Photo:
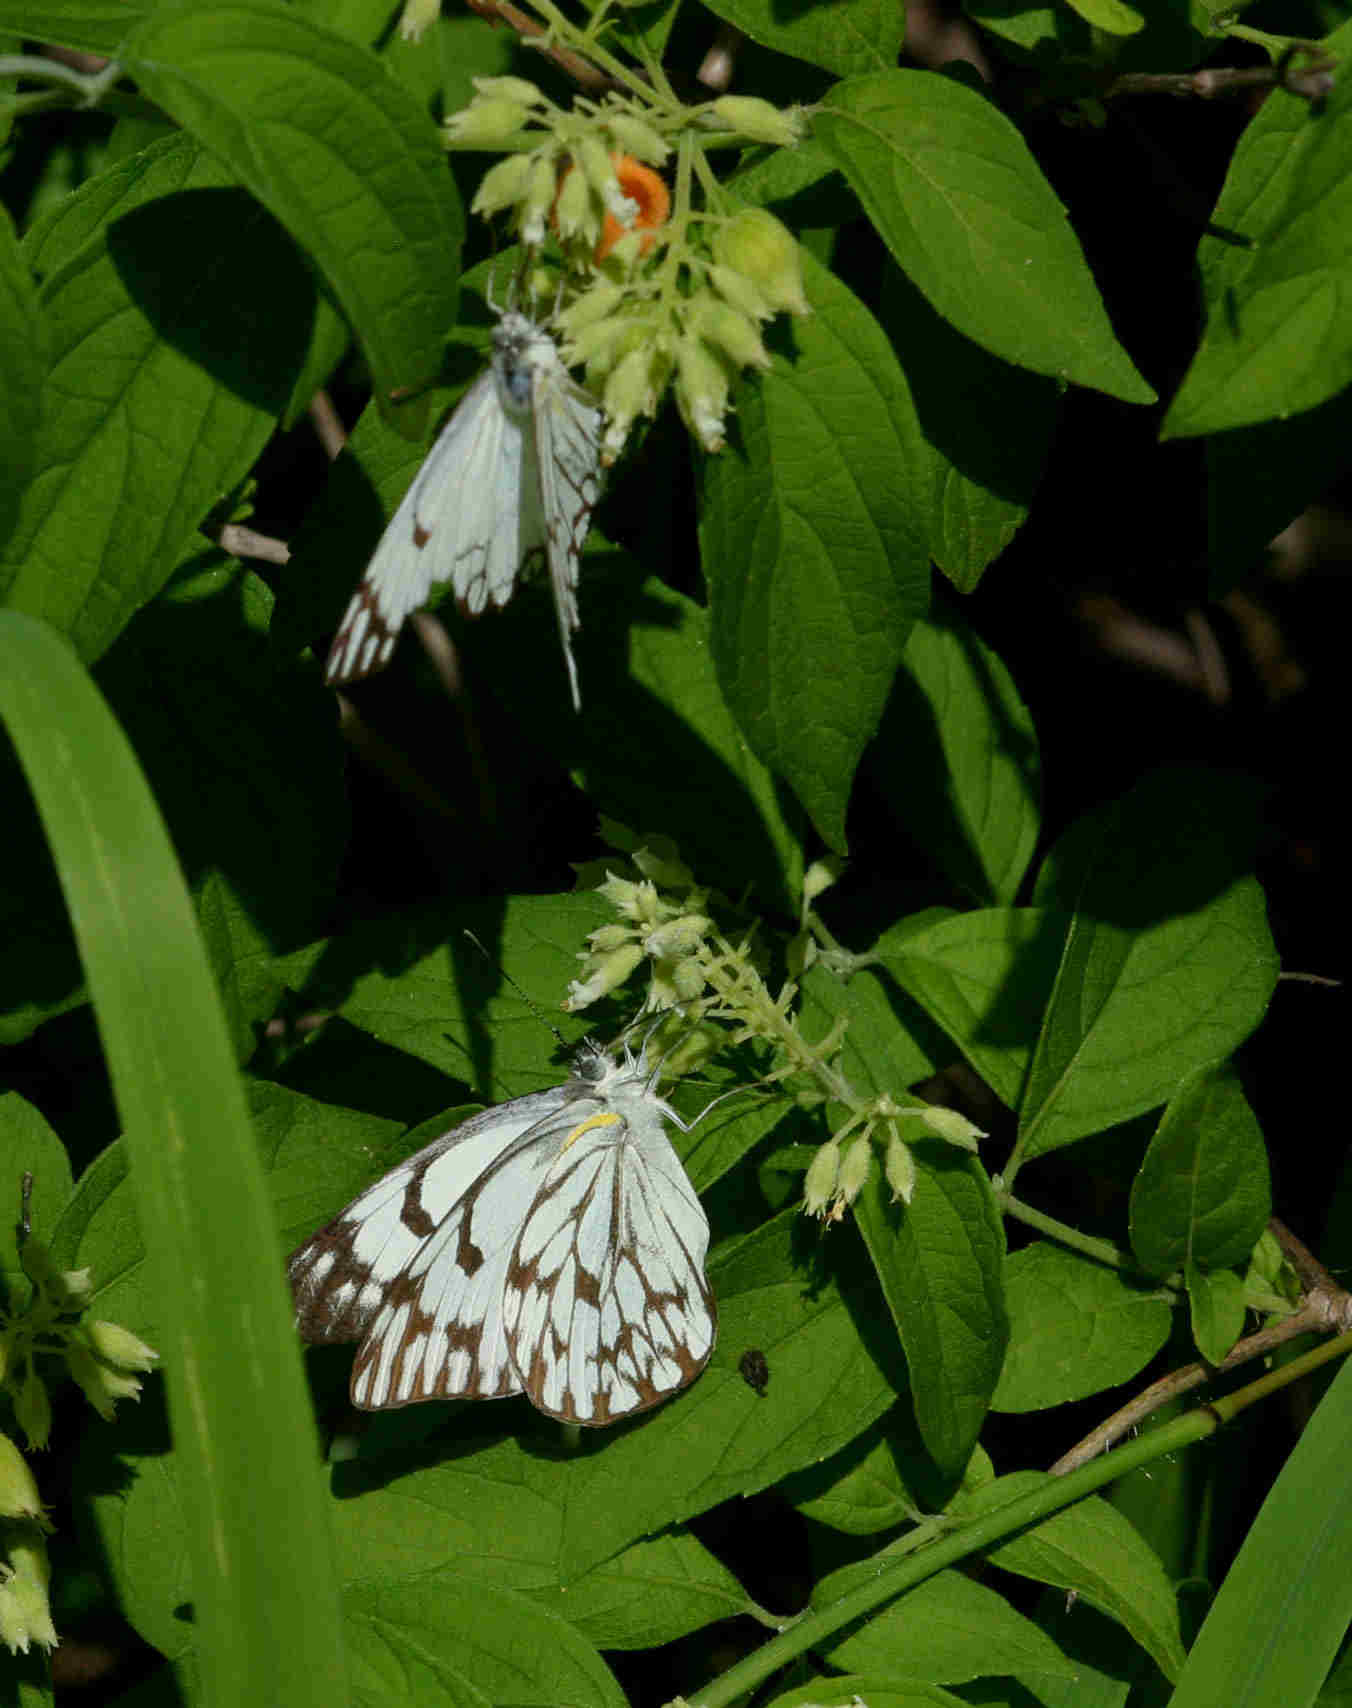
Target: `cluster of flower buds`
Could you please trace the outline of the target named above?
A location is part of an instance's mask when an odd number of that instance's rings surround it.
[[[596,887],[624,921],[602,926],[588,935],[589,949],[579,956],[583,963],[583,977],[572,981],[562,1008],[574,1013],[621,986],[645,959],[653,964],[643,1012],[659,1012],[684,1006],[700,996],[706,983],[699,952],[714,923],[706,914],[707,892],[699,888],[667,838],[654,838],[631,847],[628,855],[639,876],[634,880],[607,870]]]
[[[534,84],[517,77],[476,78],[474,100],[444,122],[447,141],[457,147],[514,149],[485,174],[471,206],[486,218],[505,211],[525,248],[538,249],[552,231],[565,257],[564,306],[554,322],[565,364],[585,368],[588,385],[605,410],[602,462],[615,461],[637,417],[652,416],[670,383],[686,426],[707,451],[722,449],[731,386],[743,371],[770,367],[759,328],[776,313],[808,314],[796,240],[767,210],[749,209],[725,217],[705,212],[670,221],[670,194],[658,171],[672,153],[666,130],[715,130],[789,147],[803,135],[802,114],[753,97],[732,96],[668,114],[619,95],[561,111]]]
[[[838,1223],[872,1176],[872,1144],[876,1133],[884,1138],[884,1175],[892,1192],[892,1202],[911,1203],[916,1185],[916,1168],[911,1145],[912,1138],[933,1135],[952,1145],[974,1153],[984,1133],[959,1112],[944,1107],[919,1104],[903,1108],[885,1094],[851,1118],[829,1141],[817,1150],[806,1172],[804,1186],[804,1212]],[[863,1130],[842,1154],[842,1139],[861,1125]]]
[[[158,1355],[131,1332],[113,1323],[82,1318],[93,1292],[89,1270],[58,1270],[40,1239],[27,1237],[21,1250],[21,1264],[33,1288],[25,1309],[12,1317],[0,1316],[0,1391],[5,1391],[30,1450],[47,1446],[53,1416],[46,1380],[38,1366],[39,1358],[60,1359],[100,1415],[111,1419],[117,1399],[138,1397],[140,1385],[136,1373],[153,1369]],[[32,1473],[14,1442],[0,1434],[0,1640],[12,1650],[26,1652],[31,1641],[51,1648],[57,1642],[47,1598],[48,1566],[42,1530],[48,1527]]]

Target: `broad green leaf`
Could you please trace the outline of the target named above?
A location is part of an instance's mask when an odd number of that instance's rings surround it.
[[[165,141],[91,181],[36,227],[25,243],[25,255],[40,276],[51,358],[32,478],[0,566],[11,607],[44,617],[68,635],[83,658],[98,658],[140,606],[158,591],[182,557],[205,514],[251,467],[287,401],[314,310],[314,283],[283,231],[239,190],[221,164],[181,135]]]
[[[532,734],[567,768],[596,811],[637,829],[658,829],[673,839],[696,876],[727,894],[741,895],[750,884],[758,905],[789,914],[795,908],[802,877],[801,816],[738,728],[714,673],[711,612],[649,576],[631,556],[594,538],[583,557],[579,598],[584,622],[574,643],[584,708],[580,719],[564,712],[567,691],[551,594],[544,585],[519,590],[506,613],[462,629],[470,670],[518,716],[536,682],[540,685],[540,707]]]
[[[1003,1282],[1009,1318],[1009,1347],[991,1407],[1004,1412],[1037,1411],[1085,1398],[1135,1377],[1168,1340],[1173,1313],[1167,1296],[1128,1281],[1115,1271],[1047,1242],[1037,1241],[1007,1258]]]
[[[958,591],[970,592],[1024,522],[1048,457],[1059,412],[1061,387],[1056,381],[1004,361],[961,333],[936,311],[896,265],[886,267],[879,318],[901,360],[923,430],[931,449],[934,485],[929,505],[930,553]]]
[[[964,0],[963,9],[967,16],[999,38],[1031,58],[1053,52],[1060,57],[1087,55],[1093,46],[1092,34],[1084,19],[1059,0],[1049,6],[1041,0]]]
[[[360,339],[371,366],[376,396],[385,403],[398,388],[417,385],[436,370],[442,341],[454,318],[458,250],[464,234],[463,213],[432,121],[373,55],[290,8],[260,3],[158,12],[135,30],[118,57],[147,94],[230,165],[243,184],[279,219],[318,267]]]
[[[914,1518],[921,1504],[906,1483],[885,1418],[821,1467],[799,1473],[781,1485],[779,1490],[804,1516],[848,1534],[867,1535],[895,1527]]]
[[[1065,915],[1049,909],[992,908],[942,919],[918,932],[901,926],[884,933],[871,951],[894,979],[944,1030],[1005,1104],[1017,1108],[1064,944],[1068,921]]]
[[[939,1687],[901,1681],[883,1674],[848,1674],[820,1678],[774,1697],[766,1704],[766,1708],[857,1708],[861,1702],[872,1708],[963,1708],[964,1699]]]
[[[700,551],[710,590],[713,653],[724,695],[754,752],[791,785],[825,842],[838,849],[845,846],[845,812],[855,768],[878,723],[911,626],[928,604],[928,564],[923,522],[928,499],[930,460],[901,367],[877,322],[847,288],[804,254],[805,288],[817,313],[792,325],[793,356],[777,356],[770,372],[739,389],[735,442],[705,462]]]
[[[1231,1351],[1243,1331],[1247,1308],[1243,1278],[1232,1269],[1205,1270],[1190,1261],[1185,1271],[1190,1309],[1191,1325],[1194,1341],[1202,1357],[1211,1365],[1218,1366]]]
[[[1252,787],[1217,774],[1183,770],[1156,772],[1124,798],[1080,820],[1053,851],[1039,879],[1036,899],[1075,913],[1022,1100],[1020,1148],[1027,1157],[1041,1154],[1142,1113],[1169,1098],[1187,1073],[1229,1055],[1260,1021],[1276,983],[1279,962],[1267,923],[1263,893],[1248,871],[1255,804]]]
[[[1352,1574],[1346,1569],[1352,1541],[1352,1485],[1345,1474],[1347,1442],[1352,1431],[1352,1365],[1345,1362],[1280,1472],[1227,1575],[1193,1645],[1169,1708],[1260,1708],[1275,1701],[1292,1708],[1312,1702],[1352,1621]]]
[[[1123,1626],[1150,1655],[1167,1678],[1176,1677],[1184,1662],[1177,1599],[1157,1556],[1127,1519],[1099,1497],[1091,1496],[991,1550],[990,1563],[1055,1588],[1074,1592]],[[963,1517],[983,1515],[1037,1488],[1047,1480],[1043,1473],[1025,1472],[1000,1478],[954,1503]]]
[[[225,1027],[170,842],[130,748],[66,643],[36,620],[0,612],[0,709],[30,781],[80,941],[114,1092],[133,1158],[132,1177],[162,1316],[160,1341],[184,1488],[207,1701],[336,1702],[345,1695],[334,1578],[315,1464],[317,1447],[277,1258],[277,1240]]]
[[[1122,0],[1069,0],[1069,4],[1091,25],[1115,36],[1129,36],[1141,31],[1145,22],[1143,14]]]
[[[1352,332],[1346,307],[1352,284],[1352,223],[1352,85],[1343,77],[1326,100],[1317,102],[1275,89],[1241,137],[1199,253],[1208,318],[1202,342],[1164,421],[1165,438],[1216,432],[1299,414],[1336,397],[1352,379]],[[1346,24],[1324,44],[1334,58],[1344,58],[1352,44],[1352,24]]]
[[[1133,1252],[1146,1273],[1164,1277],[1193,1262],[1215,1270],[1246,1261],[1271,1212],[1270,1175],[1263,1135],[1233,1068],[1205,1067],[1189,1077],[1169,1101],[1132,1186],[1130,1211]]]
[[[1117,340],[1065,212],[1014,125],[992,102],[957,82],[925,71],[892,70],[852,79],[832,89],[814,119],[814,135],[833,154],[895,259],[936,310],[962,333],[992,353],[1042,374],[1092,387],[1132,402],[1149,403],[1155,397]]]
[[[811,139],[800,142],[796,147],[770,149],[734,174],[726,184],[740,202],[750,206],[768,206],[789,200],[835,174],[837,169],[833,158]],[[837,195],[842,187],[837,179],[833,186]]]
[[[508,1703],[525,1708],[625,1708],[626,1698],[601,1657],[569,1623],[509,1589],[463,1583],[454,1567],[398,1582],[352,1585],[343,1596],[344,1630],[351,1662],[354,1708],[386,1708],[394,1701],[412,1708]]]
[[[152,7],[130,0],[4,0],[0,7],[0,32],[97,54],[114,55],[130,30]]]
[[[895,64],[904,35],[904,5],[897,0],[832,0],[795,10],[775,6],[772,0],[711,0],[708,9],[760,44],[843,76]]]
[[[935,1027],[913,1003],[870,968],[859,969],[845,981],[819,963],[809,968],[800,981],[799,1024],[808,1043],[819,1043],[842,1018],[847,1024],[840,1047],[842,1071],[861,1092],[888,1094],[903,1102],[906,1089],[937,1072],[946,1058],[947,1046]]]
[[[692,1386],[637,1425],[609,1432],[603,1448],[577,1464],[568,1494],[561,1557],[564,1582],[580,1575],[633,1541],[737,1494],[750,1494],[834,1452],[869,1426],[892,1403],[903,1380],[889,1333],[863,1314],[872,1292],[857,1251],[838,1239],[825,1249],[796,1209],[782,1214],[712,1258],[708,1273],[719,1307],[719,1339],[711,1363]],[[752,1390],[737,1370],[741,1355],[752,1346],[763,1350],[772,1373],[764,1399]]]
[[[855,1214],[904,1351],[916,1421],[927,1449],[943,1471],[959,1472],[972,1451],[999,1377],[1008,1331],[1002,1287],[1004,1229],[985,1173],[976,1159],[935,1142],[917,1146],[915,1197],[906,1206],[891,1203],[891,1190],[878,1168],[854,1205]]]
[[[1041,771],[1033,722],[1004,665],[957,616],[941,608],[913,628],[889,704],[867,764],[896,824],[931,854],[950,881],[980,903],[1011,903],[1022,881],[1039,833]]]
[[[15,517],[20,494],[31,471],[40,419],[40,398],[47,367],[45,351],[46,329],[36,290],[17,243],[8,213],[0,206],[0,543],[7,535]]]
[[[52,1231],[72,1191],[71,1165],[64,1145],[37,1108],[13,1091],[0,1094],[0,1189],[10,1194],[10,1202],[17,1211],[21,1183],[26,1173],[33,1177],[28,1213],[32,1237],[50,1244]],[[17,1225],[6,1215],[0,1246],[0,1310],[17,1310],[30,1293],[30,1285],[21,1269],[17,1246]]]
[[[975,1679],[1009,1676],[1031,1681],[1074,1677],[1074,1663],[1032,1622],[991,1589],[951,1569],[941,1571],[860,1623],[825,1639],[821,1646],[834,1663],[848,1669],[939,1684],[965,1683]],[[864,1572],[877,1570],[876,1563],[868,1561],[832,1574],[816,1586],[813,1606],[823,1606],[845,1593]]]

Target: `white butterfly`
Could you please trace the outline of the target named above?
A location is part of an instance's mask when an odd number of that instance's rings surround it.
[[[492,365],[474,382],[434,444],[376,548],[330,650],[324,680],[333,686],[366,676],[388,662],[405,618],[426,602],[434,586],[448,581],[470,615],[507,603],[523,565],[537,555],[547,559],[574,705],[581,706],[570,635],[580,626],[576,597],[579,555],[599,489],[600,409],[570,377],[549,334],[520,312],[507,311],[494,329]]]
[[[703,1209],[666,1134],[664,1118],[687,1125],[655,1092],[645,1056],[584,1046],[565,1085],[514,1099],[471,1118],[398,1165],[295,1251],[288,1266],[302,1336],[311,1341],[359,1341],[349,1388],[355,1406],[381,1410],[432,1398],[492,1398],[524,1392],[540,1411],[570,1422],[597,1426],[651,1407],[693,1381],[709,1359],[717,1333],[716,1305],[703,1272],[710,1230]]]

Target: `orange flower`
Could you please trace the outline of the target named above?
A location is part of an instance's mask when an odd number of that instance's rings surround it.
[[[604,213],[601,234],[593,254],[597,263],[603,261],[620,238],[630,230],[647,232],[640,243],[640,254],[647,254],[655,242],[655,233],[667,220],[670,210],[670,194],[666,184],[658,173],[628,154],[613,154],[610,158],[623,194],[638,204],[638,211],[631,225],[625,228],[611,212]],[[560,187],[574,167],[571,161],[560,179]]]

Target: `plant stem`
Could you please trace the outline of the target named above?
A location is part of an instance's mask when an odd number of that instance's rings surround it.
[[[875,1610],[950,1565],[992,1547],[1015,1532],[1034,1525],[1137,1468],[1154,1462],[1210,1436],[1248,1407],[1352,1349],[1350,1332],[1226,1397],[1209,1403],[1063,1477],[1049,1477],[1043,1486],[949,1532],[918,1553],[881,1566],[879,1574],[826,1607],[804,1614],[796,1624],[724,1673],[689,1703],[691,1708],[728,1708],[764,1683],[775,1672],[846,1625]]]
[[[1137,1266],[1131,1257],[1112,1242],[1087,1235],[1017,1199],[997,1177],[992,1183],[996,1202],[1002,1213],[1011,1217],[1098,1262],[1122,1271],[1136,1270]]]

